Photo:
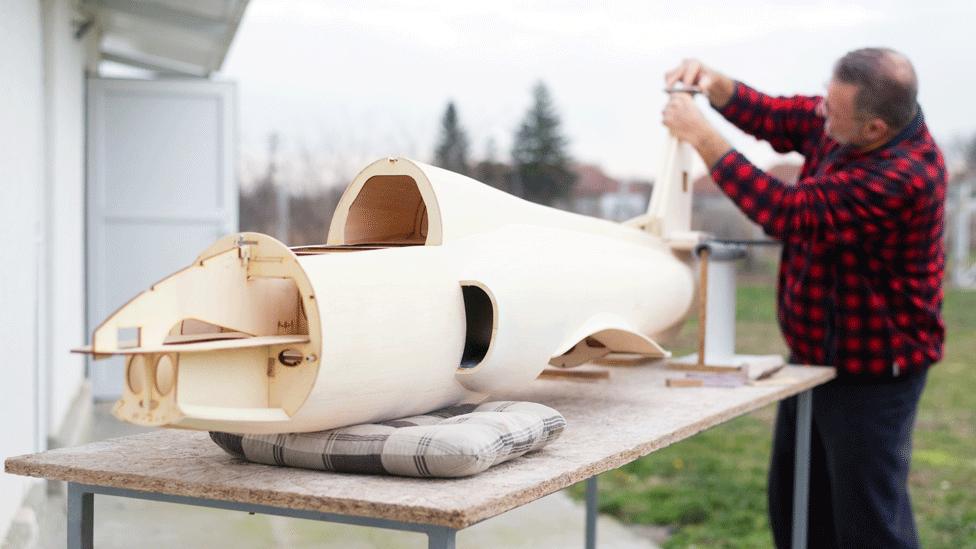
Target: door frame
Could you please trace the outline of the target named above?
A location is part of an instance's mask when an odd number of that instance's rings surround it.
[[[148,221],[173,224],[210,222],[220,226],[223,234],[237,232],[239,220],[239,184],[237,178],[237,105],[236,86],[233,82],[202,79],[142,79],[103,78],[91,76],[86,81],[86,132],[85,205],[86,209],[85,230],[85,286],[86,294],[85,329],[88,336],[104,318],[96,318],[99,309],[105,310],[101,281],[106,280],[106,270],[110,261],[105,248],[105,228],[110,221]],[[221,103],[220,144],[222,159],[220,166],[220,208],[212,214],[177,214],[155,211],[122,211],[112,208],[106,199],[105,184],[105,117],[106,103],[113,93],[173,96],[204,96],[216,98]],[[93,375],[92,357],[86,362],[86,376],[92,383],[92,391],[96,400],[115,398],[113,393],[98,387]]]

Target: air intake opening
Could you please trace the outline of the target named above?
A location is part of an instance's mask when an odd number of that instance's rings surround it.
[[[465,343],[461,361],[461,368],[472,368],[481,363],[489,351],[495,330],[495,315],[494,304],[490,295],[482,287],[472,284],[462,284],[462,291],[465,309],[466,327]]]
[[[372,244],[379,245],[422,245],[426,243],[428,228],[428,217],[426,205],[414,179],[404,175],[383,175],[371,177],[367,180],[349,208],[345,229],[345,244],[350,245]]]

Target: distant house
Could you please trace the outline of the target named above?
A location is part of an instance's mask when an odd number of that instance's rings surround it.
[[[652,186],[648,181],[631,181],[623,182],[608,175],[598,166],[589,164],[576,164],[575,169],[577,179],[573,196],[573,210],[579,213],[616,221],[622,221],[646,212]]]
[[[111,399],[115,383],[122,384],[117,364],[108,361],[90,365],[83,356],[69,354],[69,349],[86,343],[94,324],[137,291],[192,260],[203,244],[237,228],[236,137],[234,85],[209,79],[220,68],[247,4],[247,0],[5,0],[0,8],[0,67],[5,68],[0,95],[0,222],[5,261],[0,281],[0,346],[6,355],[0,392],[0,458],[73,444],[85,427],[94,395]],[[40,482],[0,473],[0,546],[28,490],[41,488]]]

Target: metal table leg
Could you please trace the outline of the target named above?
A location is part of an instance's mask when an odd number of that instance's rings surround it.
[[[185,496],[178,496],[149,492],[74,483],[68,483],[67,511],[68,517],[67,540],[69,549],[93,549],[93,503],[95,494],[214,508],[296,518],[420,533],[428,536],[428,549],[455,549],[457,529],[427,524],[413,523],[387,519],[343,515],[236,502]]]
[[[67,549],[93,549],[93,502],[94,494],[78,485],[69,481],[67,493]]]
[[[428,532],[428,549],[455,549],[456,539],[456,530],[448,528],[436,527],[432,527]]]
[[[791,548],[796,549],[806,549],[807,543],[807,530],[810,459],[812,412],[812,390],[807,390],[797,396],[795,454],[794,475],[792,537]]]
[[[596,545],[596,527],[598,512],[598,479],[596,475],[586,480],[586,508],[585,531],[585,549],[595,549]]]

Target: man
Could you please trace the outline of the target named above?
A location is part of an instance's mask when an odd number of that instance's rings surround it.
[[[902,55],[889,49],[869,48],[849,52],[836,63],[825,97],[771,97],[688,59],[666,75],[666,86],[697,86],[727,120],[781,152],[796,151],[806,157],[798,183],[789,186],[757,169],[707,122],[688,93],[673,93],[664,111],[664,123],[675,136],[693,145],[710,169],[712,178],[743,212],[783,245],[778,284],[778,319],[794,363],[835,365],[839,379],[814,390],[808,541],[809,547],[918,547],[918,541],[907,488],[913,420],[929,366],[941,359],[944,334],[941,312],[944,263],[943,226],[946,175],[942,156],[930,135],[916,101],[917,81],[912,64]],[[796,402],[794,398],[779,404],[769,478],[769,514],[777,547],[790,546]]]

